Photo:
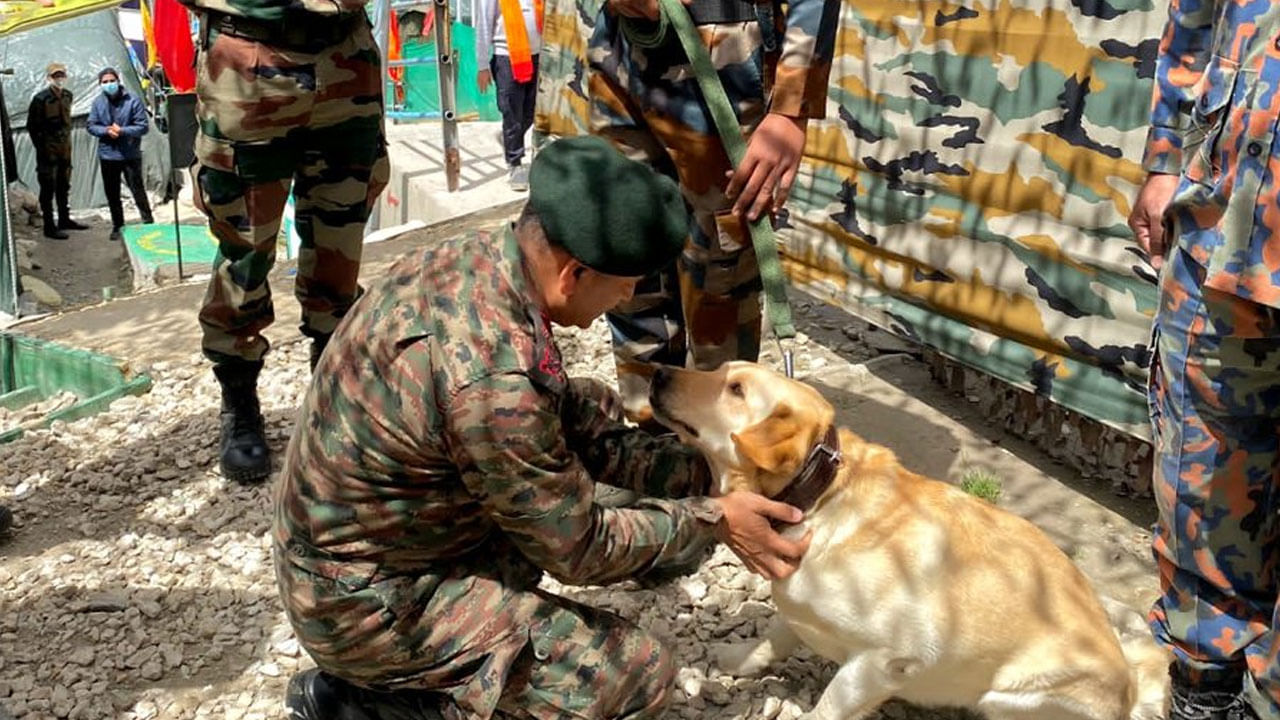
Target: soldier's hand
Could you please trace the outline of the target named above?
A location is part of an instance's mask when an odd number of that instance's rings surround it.
[[[608,6],[612,12],[628,17],[643,18],[656,21],[659,17],[659,0],[607,0]],[[680,0],[687,7],[693,0]]]
[[[1179,175],[1154,173],[1149,175],[1140,190],[1137,199],[1128,219],[1128,225],[1133,231],[1138,242],[1147,253],[1153,267],[1158,271],[1161,267],[1168,249],[1163,222],[1164,213],[1179,183]]]
[[[763,212],[780,210],[787,200],[798,169],[805,141],[806,120],[773,113],[769,113],[752,134],[742,161],[736,169],[726,174],[730,178],[726,193],[729,199],[734,201],[734,212],[750,221],[756,220]]]
[[[812,536],[811,530],[798,541],[788,539],[777,533],[770,524],[771,519],[793,524],[803,519],[803,513],[792,506],[771,500],[761,495],[742,491],[736,491],[716,499],[723,511],[723,516],[716,529],[718,539],[728,545],[750,570],[770,580],[782,579],[790,576],[796,570]]]
[[[485,93],[492,82],[492,74],[490,69],[481,69],[477,75],[477,83],[478,89],[481,94]]]

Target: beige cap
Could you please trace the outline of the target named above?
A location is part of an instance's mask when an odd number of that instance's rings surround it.
[[[67,69],[64,64],[56,62],[50,62],[47,67],[47,71],[46,75],[51,77],[53,75],[58,72],[66,73]]]

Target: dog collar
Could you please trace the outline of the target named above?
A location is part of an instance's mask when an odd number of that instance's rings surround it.
[[[813,447],[800,471],[792,481],[773,499],[793,506],[803,511],[807,512],[830,486],[836,475],[841,458],[837,428],[833,423],[829,428],[822,440]]]

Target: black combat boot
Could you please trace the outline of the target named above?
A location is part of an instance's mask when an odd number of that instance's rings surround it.
[[[1242,678],[1239,674],[1192,685],[1185,671],[1175,663],[1170,668],[1172,698],[1168,718],[1172,720],[1245,720],[1249,717],[1238,713],[1248,712],[1241,703]]]
[[[6,534],[11,529],[13,520],[12,512],[6,506],[0,506],[0,535]]]
[[[318,362],[329,342],[331,335],[318,335],[312,337],[312,342],[310,347],[309,362],[313,374]]]
[[[48,238],[60,240],[65,240],[69,237],[66,232],[60,230],[50,217],[46,217],[43,224],[43,235]]]
[[[404,690],[389,692],[378,692],[362,688],[314,668],[292,676],[288,684],[285,702],[289,720],[443,720],[442,706],[444,701],[441,695],[424,691]]]
[[[215,364],[213,369],[222,389],[220,456],[221,471],[227,479],[244,484],[260,482],[270,475],[270,453],[264,435],[264,425],[256,390],[256,382],[262,366],[261,362],[238,361]]]

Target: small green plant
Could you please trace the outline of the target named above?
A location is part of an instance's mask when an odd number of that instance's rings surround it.
[[[984,469],[969,469],[963,473],[960,484],[960,488],[967,493],[985,500],[993,504],[997,504],[1002,492],[1002,481],[998,476]]]

